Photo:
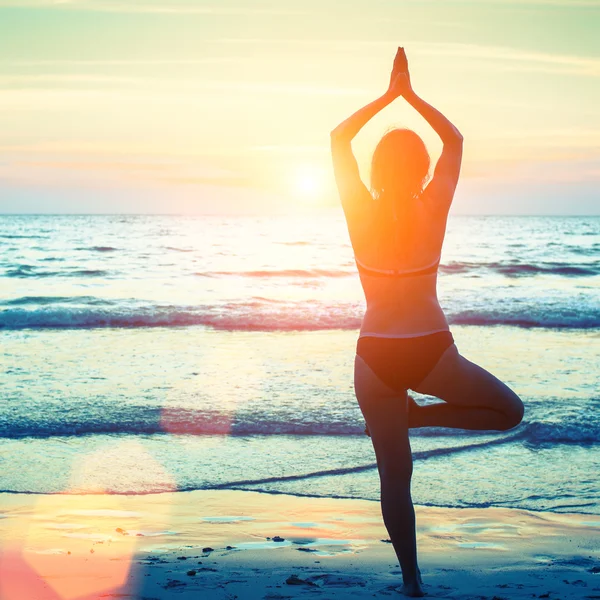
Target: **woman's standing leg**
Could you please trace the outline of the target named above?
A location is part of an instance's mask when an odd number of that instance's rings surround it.
[[[381,504],[383,520],[402,569],[403,583],[403,593],[412,597],[423,596],[417,559],[415,516],[410,490],[412,471],[412,458],[408,434],[407,392],[401,395],[381,382],[358,354],[355,359],[354,382],[356,396],[361,410],[369,428],[377,462],[381,486]]]

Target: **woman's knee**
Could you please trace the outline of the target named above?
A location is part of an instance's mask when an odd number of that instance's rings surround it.
[[[409,488],[413,472],[412,461],[408,464],[404,461],[398,461],[394,463],[390,462],[383,464],[378,464],[378,468],[380,479],[382,486],[399,486],[403,488]]]
[[[477,383],[471,391],[471,398],[479,405],[479,399],[483,400],[481,405],[496,411],[501,414],[498,425],[498,429],[504,431],[512,429],[518,426],[522,421],[524,414],[524,404],[520,398],[509,386],[487,371],[478,366],[473,364],[474,379]]]
[[[510,403],[503,409],[503,425],[501,428],[502,431],[506,431],[515,428],[522,422],[524,414],[524,405],[521,399],[516,394],[511,399]]]
[[[377,464],[380,477],[382,483],[393,483],[409,485],[413,471],[413,465],[412,456],[409,449],[395,447],[385,447],[374,442]]]
[[[525,410],[524,405],[521,399],[517,398],[518,401],[514,407],[511,413],[511,417],[513,420],[513,427],[517,426],[522,422],[524,415]]]

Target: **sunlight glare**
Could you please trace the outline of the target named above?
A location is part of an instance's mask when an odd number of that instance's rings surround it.
[[[311,165],[302,165],[295,170],[292,176],[292,186],[295,196],[302,199],[312,201],[316,201],[323,192],[324,188],[324,175],[323,170]]]

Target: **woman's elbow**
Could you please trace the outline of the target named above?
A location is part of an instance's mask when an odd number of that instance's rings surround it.
[[[443,145],[446,147],[453,148],[462,149],[463,143],[463,137],[461,133],[457,130],[450,135],[446,136],[443,140]]]
[[[351,141],[352,137],[349,133],[345,123],[343,123],[334,128],[330,133],[330,137],[332,141]]]
[[[339,126],[335,128],[330,132],[330,136],[331,140],[336,140],[341,138],[342,137],[342,133],[341,126]]]
[[[351,145],[351,138],[345,134],[345,133],[333,130],[330,135],[330,143],[332,150],[336,149],[344,148]]]

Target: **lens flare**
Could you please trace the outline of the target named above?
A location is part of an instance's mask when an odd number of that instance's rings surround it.
[[[291,186],[295,196],[301,199],[309,201],[316,201],[320,198],[324,191],[324,187],[325,175],[323,170],[311,165],[301,165],[295,169],[291,178]]]

